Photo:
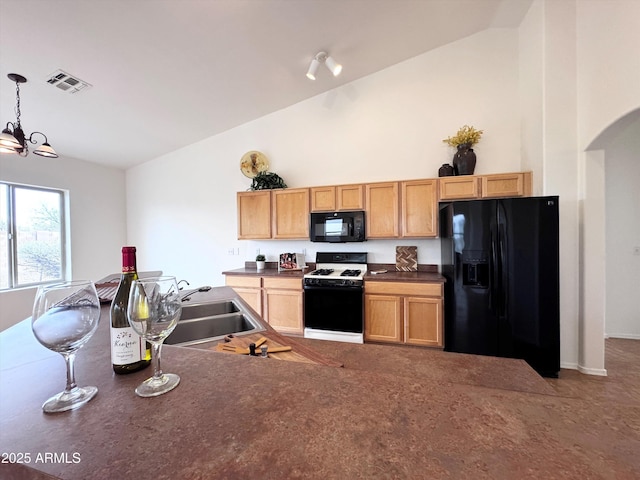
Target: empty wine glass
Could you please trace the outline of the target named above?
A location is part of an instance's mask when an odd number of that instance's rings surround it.
[[[94,283],[88,281],[75,281],[39,286],[35,299],[32,317],[32,329],[35,337],[43,346],[62,355],[65,360],[67,372],[67,380],[65,390],[47,400],[42,406],[44,413],[60,412],[76,408],[86,403],[94,397],[98,390],[96,386],[78,387],[75,380],[74,365],[76,351],[88,341],[97,329],[100,315],[100,304]]]
[[[152,345],[152,360],[154,367],[154,375],[138,386],[135,391],[140,397],[153,397],[170,391],[179,384],[180,378],[177,374],[163,373],[161,367],[161,349],[164,340],[174,329],[181,314],[182,306],[179,291],[175,277],[164,276],[133,280],[131,287],[127,315],[131,327],[142,337]]]

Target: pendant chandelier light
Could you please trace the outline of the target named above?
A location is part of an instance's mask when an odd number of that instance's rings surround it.
[[[36,145],[37,143],[34,139],[34,135],[41,135],[45,141],[34,149],[33,153],[40,156],[52,158],[57,158],[58,155],[53,148],[49,145],[47,137],[41,132],[32,132],[27,139],[21,126],[20,119],[21,115],[20,106],[20,84],[28,82],[24,76],[13,73],[9,73],[8,78],[16,83],[16,105],[15,112],[17,117],[16,122],[8,122],[0,135],[0,153],[11,153],[26,157],[29,151],[28,147],[28,143]]]

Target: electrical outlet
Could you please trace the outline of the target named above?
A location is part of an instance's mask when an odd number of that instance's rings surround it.
[[[233,248],[229,248],[228,251],[228,255],[234,255],[235,253],[235,249]]]
[[[640,246],[635,246],[633,249],[633,255],[639,255],[640,257]]]

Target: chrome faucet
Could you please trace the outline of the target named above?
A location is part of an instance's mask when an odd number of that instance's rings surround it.
[[[195,289],[191,290],[181,298],[181,301],[189,301],[191,296],[196,293],[201,292],[208,292],[213,287],[209,286],[202,286],[202,287]]]

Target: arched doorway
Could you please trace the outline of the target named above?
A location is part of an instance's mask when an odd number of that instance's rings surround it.
[[[604,364],[604,335],[626,338],[640,338],[640,282],[637,278],[637,273],[640,269],[640,255],[634,254],[640,241],[640,107],[620,118],[605,129],[591,142],[585,153],[581,231],[582,249],[580,351],[580,365],[602,366],[602,369],[590,368],[586,373],[606,375]]]

